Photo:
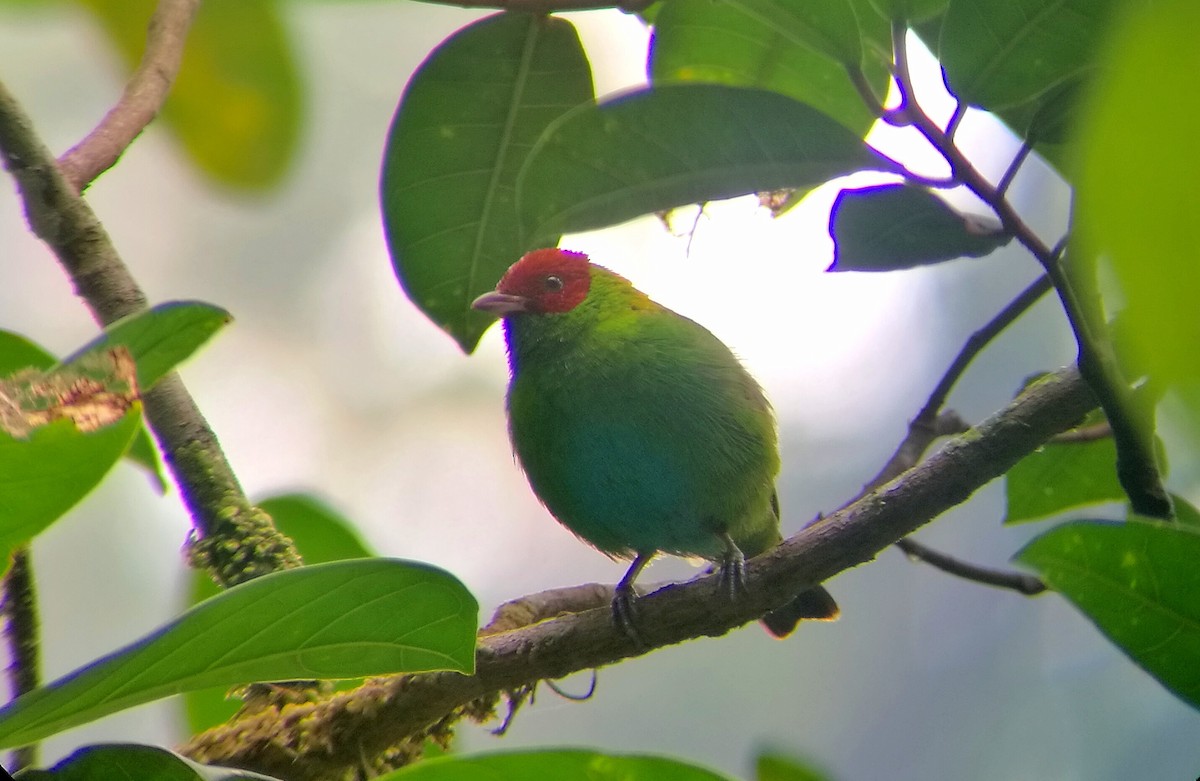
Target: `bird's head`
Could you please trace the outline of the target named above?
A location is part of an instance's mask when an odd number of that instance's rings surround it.
[[[505,317],[515,313],[547,314],[569,312],[587,297],[591,284],[591,265],[585,254],[554,248],[532,250],[511,266],[501,279],[495,290],[479,296],[472,304],[472,308]]]

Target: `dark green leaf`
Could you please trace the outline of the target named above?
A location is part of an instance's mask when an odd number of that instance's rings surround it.
[[[287,35],[274,0],[229,0],[201,4],[189,31],[182,66],[162,114],[198,168],[222,184],[251,188],[265,188],[276,184],[292,162],[299,135],[302,111],[301,87]],[[153,0],[79,0],[95,14],[131,69],[140,61],[145,45],[147,23],[157,3]]]
[[[150,635],[22,697],[0,710],[0,747],[24,745],[106,715],[156,699],[201,688],[267,681],[352,678],[393,673],[448,669],[468,673],[473,670],[477,608],[474,598],[454,576],[425,564],[388,559],[365,559],[329,563],[269,574],[237,586],[197,606]]]
[[[880,15],[887,19],[903,20],[911,22],[922,22],[935,17],[944,12],[951,0],[869,0]]]
[[[875,113],[867,107],[848,77],[846,67],[818,53],[805,42],[805,29],[793,12],[799,8],[824,7],[801,0],[784,0],[768,5],[727,0],[671,0],[657,17],[650,59],[651,76],[656,83],[678,81],[714,83],[768,89],[809,104],[863,135],[875,121]],[[881,95],[889,82],[889,73],[876,58],[868,58],[867,66],[873,84]]]
[[[791,758],[775,754],[763,754],[758,757],[756,764],[756,781],[828,781],[829,776],[806,764],[801,763]]]
[[[361,540],[352,524],[342,516],[315,498],[301,494],[287,494],[263,500],[256,505],[271,516],[276,527],[293,542],[306,564],[310,565],[333,561],[370,557],[374,555]],[[238,711],[243,703],[239,698],[229,698],[227,685],[187,693],[182,697],[191,733],[197,733],[226,721]],[[220,590],[206,573],[194,571],[191,578],[192,583],[189,607],[219,594]]]
[[[124,779],[140,781],[275,781],[270,777],[244,770],[201,765],[159,747],[133,744],[105,744],[84,747],[77,750],[48,770],[32,770],[21,773],[18,777],[23,781],[120,781]]]
[[[1114,11],[1123,5],[1117,0],[952,0],[943,20],[938,51],[952,92],[968,104],[994,110],[1030,101],[1056,85],[1078,76],[1098,63],[1099,51]]]
[[[541,750],[438,758],[415,764],[381,777],[376,781],[477,781],[483,777],[491,781],[527,781],[531,779],[561,780],[574,779],[590,781],[728,781],[727,777],[677,760],[647,756],[605,754],[582,750]]]
[[[1081,126],[1082,150],[1076,202],[1074,263],[1102,256],[1115,273],[1118,295],[1104,306],[1109,312],[1121,306],[1121,338],[1116,345],[1123,365],[1144,368],[1156,388],[1172,390],[1180,411],[1194,426],[1189,436],[1175,439],[1191,462],[1200,450],[1200,363],[1196,359],[1196,347],[1200,342],[1200,319],[1196,313],[1200,292],[1195,221],[1200,211],[1200,155],[1196,155],[1194,102],[1189,99],[1200,65],[1200,50],[1193,35],[1200,26],[1200,5],[1192,0],[1162,0],[1140,14],[1131,14],[1121,26],[1122,34],[1105,58],[1112,64],[1096,87]]]
[[[959,213],[940,198],[923,188],[898,184],[889,184],[858,189],[841,190],[831,211],[829,232],[835,243],[835,259],[830,271],[889,271],[933,264],[964,257],[983,257],[1012,240],[995,218]]]
[[[1061,525],[1038,537],[1016,555],[1017,560],[1037,570],[1049,586],[1065,596],[1126,654],[1182,700],[1200,709],[1200,569],[1200,531],[1179,525],[1135,522],[1117,523],[1081,521]]]
[[[603,104],[583,106],[552,124],[531,153],[517,185],[521,208],[535,245],[557,235],[609,226],[640,216],[689,204],[772,190],[805,188],[860,169],[896,171],[895,164],[872,151],[859,137],[816,109],[770,91],[704,84],[681,84],[636,91]]]
[[[574,27],[564,19],[504,12],[480,20],[447,39],[422,63],[405,90],[391,127],[384,156],[380,195],[387,239],[395,271],[410,299],[469,353],[495,317],[470,309],[472,299],[492,288],[503,273],[528,248],[521,240],[514,196],[514,181],[530,147],[550,122],[569,109],[593,98],[590,70]]]
[[[1110,436],[1088,442],[1048,443],[1018,463],[1005,476],[1006,502],[1006,523],[1016,523],[1039,519],[1074,508],[1108,502],[1123,502],[1127,498],[1116,476],[1116,448]],[[1101,420],[1100,413],[1093,413],[1085,425]]]
[[[83,355],[118,345],[126,346],[137,365],[138,387],[143,392],[148,390],[163,376],[188,357],[232,318],[227,311],[203,302],[167,302],[148,310],[130,315],[108,326],[103,334],[63,361],[63,365],[71,363]]]

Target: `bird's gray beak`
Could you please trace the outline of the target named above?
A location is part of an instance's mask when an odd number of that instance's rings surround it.
[[[498,316],[503,317],[511,313],[527,311],[527,299],[521,296],[507,294],[496,291],[491,291],[476,298],[471,305],[473,309],[492,313]]]

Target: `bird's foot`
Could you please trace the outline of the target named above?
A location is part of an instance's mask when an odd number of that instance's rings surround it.
[[[722,593],[726,594],[730,600],[735,600],[746,591],[745,568],[745,558],[741,551],[732,541],[727,539],[727,548],[719,568],[719,587]]]
[[[611,604],[612,620],[615,627],[625,634],[637,648],[642,649],[646,648],[646,644],[637,629],[634,623],[636,595],[631,587],[625,588],[618,586]]]

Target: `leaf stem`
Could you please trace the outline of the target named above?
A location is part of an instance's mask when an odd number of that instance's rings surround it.
[[[909,556],[924,562],[942,571],[960,578],[1000,588],[1010,589],[1028,596],[1040,594],[1047,590],[1047,586],[1037,577],[1022,573],[999,570],[968,563],[928,547],[910,538],[906,538],[897,542],[896,546]]]

